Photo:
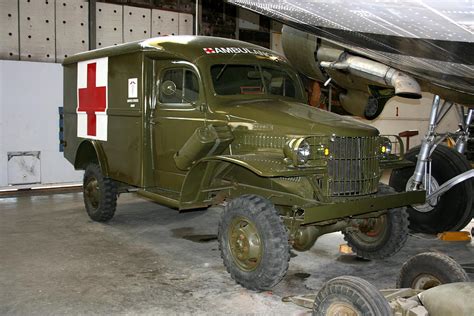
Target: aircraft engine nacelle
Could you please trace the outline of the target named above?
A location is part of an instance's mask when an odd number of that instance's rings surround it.
[[[377,117],[390,97],[394,95],[407,98],[421,99],[421,89],[417,81],[411,76],[396,69],[370,59],[350,54],[339,46],[308,33],[284,26],[282,33],[282,44],[285,55],[293,66],[303,75],[319,82],[325,82],[330,79],[339,88],[337,93],[340,104],[349,113],[369,119],[373,119]],[[386,91],[390,91],[388,97]],[[380,91],[384,91],[381,96]]]

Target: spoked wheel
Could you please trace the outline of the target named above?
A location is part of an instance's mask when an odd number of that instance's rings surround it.
[[[426,290],[439,285],[447,283],[462,282],[469,282],[470,278],[462,267],[453,259],[443,254],[434,252],[425,252],[417,255],[409,259],[401,268],[397,282],[397,288],[411,288],[419,290]]]
[[[117,187],[114,181],[111,179],[104,177],[98,164],[92,163],[87,166],[84,174],[83,189],[84,202],[88,215],[93,221],[104,222],[110,220],[114,215],[116,207],[117,193]]]
[[[356,229],[351,228],[350,230],[343,231],[344,237],[354,252],[360,257],[368,259],[381,259],[393,255],[401,249],[407,241],[408,235],[408,220],[405,208],[395,208],[387,210],[387,213],[376,218],[367,219]],[[391,187],[380,184],[378,193],[382,195],[394,191]]]
[[[354,316],[387,316],[392,315],[391,309],[388,303],[382,294],[370,283],[360,278],[351,276],[342,276],[327,281],[316,296],[313,307],[313,315],[322,316],[337,316],[341,315]]]
[[[286,273],[290,257],[288,235],[279,214],[271,202],[259,196],[253,195],[244,195],[229,202],[220,220],[218,234],[219,246],[224,263],[232,278],[238,283],[251,290],[267,290],[279,283]]]
[[[460,230],[466,226],[471,220],[474,214],[473,179],[458,184],[445,193],[436,201],[430,201],[426,204],[409,206],[407,210],[409,215],[410,225],[410,229],[418,232],[434,234],[445,231],[453,231]],[[438,145],[431,156],[432,161],[431,166],[431,177],[433,189],[454,177],[472,168],[464,156],[456,151],[443,145]],[[390,185],[400,192],[405,191],[409,185],[414,172],[414,167],[400,169],[394,170],[390,178]],[[420,145],[409,150],[405,156],[405,158],[416,163],[417,156],[420,150]]]

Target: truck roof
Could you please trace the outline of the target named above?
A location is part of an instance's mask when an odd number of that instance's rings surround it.
[[[236,53],[257,55],[269,57],[274,56],[285,59],[287,59],[277,53],[263,47],[250,43],[232,39],[204,36],[163,36],[107,47],[79,53],[65,59],[63,65],[96,58],[107,57],[142,51],[156,52],[158,55],[179,57],[186,60],[192,61],[205,55],[218,54],[232,54]]]

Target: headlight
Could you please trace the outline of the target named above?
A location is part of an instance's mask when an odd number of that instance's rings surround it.
[[[303,165],[307,163],[311,155],[311,147],[309,143],[303,138],[294,138],[287,142],[284,151],[286,157],[291,160],[291,163],[295,166]]]
[[[308,160],[310,156],[311,152],[311,148],[308,142],[304,140],[304,141],[300,143],[299,147],[297,149],[297,154],[298,160],[299,162],[306,163]]]
[[[392,143],[390,139],[386,137],[382,137],[381,139],[380,152],[382,156],[386,157],[392,154]]]

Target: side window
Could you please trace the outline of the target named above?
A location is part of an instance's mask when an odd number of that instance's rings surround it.
[[[190,103],[194,102],[198,100],[199,92],[199,84],[198,79],[195,73],[189,69],[183,68],[177,68],[175,69],[170,69],[166,70],[161,79],[161,83],[162,85],[168,81],[172,81],[176,87],[175,93],[171,94],[167,93],[166,95],[160,88],[160,94],[159,99],[161,103],[181,105],[180,104],[186,105]]]

